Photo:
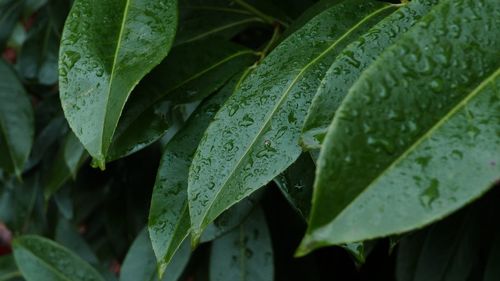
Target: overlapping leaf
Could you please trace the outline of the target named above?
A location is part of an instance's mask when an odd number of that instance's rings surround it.
[[[179,249],[179,250],[173,258],[172,262],[168,268],[162,268],[162,274],[165,270],[165,275],[161,278],[158,277],[155,255],[151,246],[151,242],[148,236],[147,229],[144,229],[136,238],[129,250],[121,268],[120,281],[134,281],[138,280],[155,281],[163,280],[166,281],[175,281],[179,279],[183,272],[190,258],[191,250],[188,242],[186,241]]]
[[[183,127],[166,146],[159,168],[152,198],[149,219],[149,232],[156,256],[162,267],[169,263],[172,257],[182,242],[189,235],[190,223],[187,192],[188,185],[187,181],[189,169],[192,159],[200,140],[213,117],[225,100],[235,91],[242,76],[237,74],[228,84],[215,95],[204,102],[192,115]]]
[[[275,48],[256,70],[250,74],[242,84],[240,90],[234,94],[217,114],[215,120],[209,127],[196,153],[190,170],[188,195],[193,235],[195,241],[206,226],[225,210],[267,183],[294,162],[301,152],[298,142],[301,126],[313,95],[317,89],[320,79],[342,48],[396,8],[392,5],[369,1],[346,1],[328,9],[317,16]]]
[[[166,56],[174,37],[177,20],[177,0],[148,1],[140,0],[117,1],[113,0],[76,0],[65,25],[62,39],[59,63],[60,97],[66,117],[72,129],[99,166],[104,169],[106,156],[122,111],[130,93],[140,79]]]
[[[327,72],[313,100],[308,112],[303,128],[303,133],[301,141],[302,145],[308,149],[315,149],[319,148],[336,111],[349,89],[356,81],[360,75],[387,47],[391,45],[404,33],[411,27],[436,4],[439,0],[416,0],[401,8],[380,22],[358,39],[345,48],[335,61]]]
[[[357,241],[403,232],[426,225],[447,215],[480,196],[493,185],[500,175],[500,156],[498,132],[500,128],[500,58],[500,39],[493,30],[499,23],[500,6],[493,0],[443,1],[369,67],[351,89],[337,113],[325,139],[318,164],[319,168],[313,200],[313,208],[308,231],[299,251],[300,255],[320,246]]]
[[[220,238],[214,241],[211,251],[210,268],[210,280],[226,281],[235,280],[246,280],[251,281],[274,280],[273,251],[270,236],[263,211],[259,208],[256,208],[244,223],[231,232]]]
[[[174,48],[167,59],[152,71],[137,88],[134,92],[118,126],[108,157],[108,161],[123,157],[139,150],[157,140],[164,134],[171,124],[170,116],[172,107],[178,104],[202,99],[215,92],[235,74],[254,62],[256,58],[254,51],[233,43],[218,39],[210,39],[185,45]],[[207,49],[206,45],[212,47]]]

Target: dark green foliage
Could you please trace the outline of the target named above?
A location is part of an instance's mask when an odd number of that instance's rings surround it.
[[[226,281],[318,280],[477,281],[500,280],[500,228],[496,222],[499,210],[500,160],[500,4],[495,0],[195,0],[0,0],[0,233],[0,281]]]

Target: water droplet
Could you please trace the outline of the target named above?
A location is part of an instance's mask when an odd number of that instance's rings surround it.
[[[428,187],[421,193],[420,198],[422,204],[426,207],[431,207],[431,204],[440,196],[439,189],[439,182],[437,179],[433,178],[430,183]]]

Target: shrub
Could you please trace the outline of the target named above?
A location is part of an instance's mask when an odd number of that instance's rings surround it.
[[[128,0],[0,0],[0,47],[3,51],[0,75],[0,280],[122,280],[334,280],[499,280],[500,228],[493,222],[498,211],[498,192],[491,190],[500,178],[500,3],[495,0],[415,0],[398,3],[370,0]]]

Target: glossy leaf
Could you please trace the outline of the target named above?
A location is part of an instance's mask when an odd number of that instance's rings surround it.
[[[33,110],[28,96],[13,70],[3,59],[0,59],[0,97],[0,167],[6,172],[10,174],[14,174],[20,178],[25,164],[27,160],[33,143],[34,133],[34,124]]]
[[[245,222],[235,230],[214,241],[211,249],[210,270],[210,280],[227,281],[232,280],[265,281],[274,279],[273,251],[269,232],[264,214],[260,208],[256,208]]]
[[[179,279],[190,258],[190,248],[189,243],[185,242],[180,247],[178,252],[173,257],[171,264],[166,269],[165,274],[160,280],[158,277],[158,272],[156,266],[156,259],[149,239],[147,230],[145,228],[137,237],[129,250],[121,268],[120,281],[135,281],[139,280],[154,281],[162,280],[167,281],[174,281]]]
[[[121,119],[109,154],[108,161],[128,155],[139,150],[157,140],[163,135],[172,123],[169,119],[170,109],[178,103],[183,103],[202,99],[215,92],[235,74],[254,62],[256,58],[255,52],[233,43],[215,39],[211,39],[206,41],[187,44],[173,49],[165,61],[153,70],[136,89]],[[208,49],[204,46],[212,46]]]
[[[443,1],[369,67],[351,89],[336,115],[326,137],[319,160],[310,226],[298,253],[302,254],[321,246],[364,240],[403,232],[424,226],[449,214],[480,196],[493,185],[500,175],[499,154],[500,99],[498,92],[500,81],[500,53],[497,47],[500,41],[492,29],[499,21],[500,6],[493,0]]]
[[[438,0],[416,0],[401,8],[381,21],[355,41],[345,48],[338,56],[325,75],[309,109],[303,128],[303,133],[301,141],[304,148],[311,149],[319,149],[331,122],[337,109],[350,88],[354,84],[361,74],[385,49],[391,45],[435,5],[437,4]]]
[[[190,228],[190,222],[187,197],[187,180],[189,168],[194,153],[205,130],[222,104],[234,91],[242,75],[238,75],[215,95],[204,102],[191,116],[183,127],[166,146],[158,171],[153,193],[149,218],[149,232],[155,253],[161,268],[166,266],[184,239],[188,236]]]
[[[106,156],[122,111],[131,91],[139,81],[146,74],[167,55],[175,34],[177,18],[177,0],[150,1],[138,0],[119,1],[111,0],[76,0],[67,19],[62,39],[59,63],[60,96],[65,115],[72,129],[100,167],[104,169]]]
[[[307,109],[321,77],[338,53],[352,40],[361,34],[381,18],[395,9],[392,5],[370,1],[347,1],[330,8],[317,16],[274,49],[241,85],[241,90],[231,97],[217,114],[201,142],[190,169],[188,194],[193,237],[196,241],[205,227],[225,210],[270,181],[296,160],[301,152],[298,142],[301,127]]]
[[[103,281],[102,277],[98,274],[96,270],[76,255],[53,241],[37,236],[23,236],[18,238],[13,241],[14,256],[17,264],[24,278],[28,281],[65,281],[69,280],[76,281]]]

